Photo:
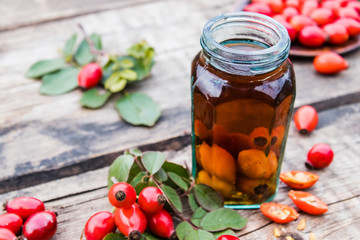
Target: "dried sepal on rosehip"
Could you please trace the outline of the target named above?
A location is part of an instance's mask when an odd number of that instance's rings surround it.
[[[113,206],[117,208],[128,207],[134,204],[136,200],[136,192],[134,188],[129,184],[125,182],[120,182],[111,186],[111,187],[108,193],[108,197],[109,201]]]
[[[155,187],[151,186],[145,188],[140,192],[138,200],[139,205],[142,210],[147,214],[153,214],[159,212],[163,209],[164,204],[166,203],[166,199],[161,190]]]

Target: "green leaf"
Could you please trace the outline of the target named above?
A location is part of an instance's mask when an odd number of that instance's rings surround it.
[[[150,73],[151,69],[154,64],[154,58],[155,52],[153,48],[148,45],[146,41],[142,41],[140,42],[135,44],[128,49],[128,51],[129,55],[135,59],[135,65],[132,69],[136,72],[138,76],[137,80],[141,80],[147,77]]]
[[[208,212],[202,208],[200,206],[193,214],[192,219],[191,217],[191,221],[195,226],[199,227],[200,225],[200,223],[203,218]]]
[[[137,163],[135,164],[133,164],[131,168],[129,173],[128,182],[131,182],[137,175],[138,174],[143,171],[141,169],[140,167],[139,167]]]
[[[25,74],[27,76],[25,77],[34,78],[38,78],[42,76],[56,71],[60,69],[65,65],[65,61],[62,59],[54,59],[50,60],[42,60],[37,62],[30,66],[30,67]]]
[[[235,230],[239,230],[245,227],[247,222],[247,219],[242,217],[237,211],[230,209],[224,208],[220,208],[206,214],[202,220],[199,226],[205,230],[211,231],[215,231],[213,232],[224,230],[230,228]]]
[[[120,78],[120,72],[118,71],[116,72],[112,72],[108,79],[105,81],[105,85],[104,85],[106,89],[109,89],[111,85],[116,84],[116,82],[118,82]]]
[[[160,106],[155,102],[148,96],[144,94],[140,93],[133,93],[131,94],[125,94],[125,96],[119,99],[116,103],[116,107],[119,113],[124,120],[129,123],[133,125],[138,125],[153,126],[159,118],[161,114]]]
[[[164,170],[162,169],[160,169],[156,174],[155,172],[154,177],[157,181],[161,182],[164,182],[168,180],[168,176]]]
[[[122,91],[125,87],[127,83],[127,81],[128,80],[124,79],[121,78],[117,80],[114,84],[110,85],[109,90],[114,93]]]
[[[189,190],[188,189],[188,185],[187,182],[184,181],[182,177],[181,177],[175,173],[169,172],[168,175],[173,182],[178,186],[185,191]]]
[[[190,174],[189,173],[183,166],[170,162],[165,162],[162,168],[167,172],[171,172],[175,173],[180,176],[185,178],[188,179],[190,178]]]
[[[122,182],[127,182],[129,175],[131,169],[134,162],[134,158],[130,155],[122,155],[117,158],[114,161],[111,165],[109,170],[108,179],[108,188],[109,188],[113,185],[112,178],[113,177],[115,177],[117,181]]]
[[[98,90],[99,89],[93,88],[84,92],[80,101],[81,105],[86,107],[89,108],[94,109],[102,107],[104,105],[111,95],[111,93],[107,91],[101,95]]]
[[[106,235],[103,239],[104,240],[125,240],[126,238],[125,236],[119,233],[110,233]]]
[[[102,43],[101,36],[99,34],[93,33],[90,35],[90,39],[93,41],[95,49],[100,50],[102,50]]]
[[[146,170],[152,175],[159,171],[166,159],[166,155],[161,152],[158,152],[150,151],[148,152],[144,152],[142,158],[142,162]]]
[[[121,67],[127,69],[127,68],[131,68],[135,66],[134,62],[127,58],[124,59],[120,61],[119,62]]]
[[[200,206],[209,211],[210,211],[223,207],[223,200],[219,193],[215,191],[215,190],[208,186],[203,184],[196,184],[194,187],[194,193],[196,200],[200,205]]]
[[[145,188],[149,186],[149,183],[147,182],[141,182],[139,183],[134,187],[137,195],[139,195],[141,191]]]
[[[167,197],[174,207],[180,212],[183,210],[181,200],[179,196],[176,191],[172,188],[168,186],[163,184],[161,187],[161,188],[163,192]]]
[[[162,240],[160,238],[156,237],[151,234],[147,232],[146,232],[141,235],[147,240]]]
[[[95,55],[92,54],[88,43],[85,38],[80,44],[74,56],[76,62],[81,65],[85,65],[91,62],[95,59]],[[102,47],[101,39],[100,35],[96,34],[92,34],[90,37],[94,44],[94,48],[101,51]]]
[[[140,183],[142,182],[143,178],[147,175],[146,172],[139,172],[132,180],[130,183],[133,187],[135,187]]]
[[[42,79],[42,83],[40,89],[40,93],[44,95],[60,95],[69,92],[73,90],[78,87],[77,77],[80,70],[76,68],[70,67],[66,68],[64,68],[59,70],[59,71],[45,75]]]
[[[74,47],[76,42],[77,36],[78,35],[74,34],[66,41],[63,51],[63,54],[66,62],[70,62],[72,58],[73,52]]]
[[[197,208],[198,209],[200,207],[196,201],[194,194],[192,192],[188,195],[188,199],[189,205],[192,211],[195,212]]]
[[[236,238],[236,234],[233,230],[229,229],[226,229],[226,230],[218,232],[213,232],[213,236],[214,235],[216,239],[223,235],[228,235],[235,236]]]
[[[197,230],[194,230],[189,233],[185,239],[186,240],[215,240],[215,237],[210,233],[201,229]]]
[[[131,148],[129,151],[129,153],[133,155],[133,156],[140,157],[142,156],[142,152],[137,148]]]
[[[125,69],[121,71],[120,72],[120,77],[125,79],[131,81],[137,80],[137,73],[133,70],[129,69]]]
[[[180,240],[184,240],[187,235],[192,231],[195,229],[191,226],[191,224],[187,222],[181,222],[176,228],[176,232],[177,236],[179,239]]]

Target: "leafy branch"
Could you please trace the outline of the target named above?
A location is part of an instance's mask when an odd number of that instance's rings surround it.
[[[78,25],[84,37],[75,50],[77,34],[73,34],[66,42],[61,52],[61,58],[45,60],[41,60],[33,64],[27,71],[25,75],[30,78],[41,79],[40,93],[44,95],[59,95],[64,94],[79,88],[78,77],[81,68],[90,63],[98,63],[103,62],[101,67],[102,73],[101,79],[95,88],[85,89],[79,103],[84,107],[92,109],[102,108],[113,94],[122,93],[127,86],[145,79],[149,77],[154,63],[155,50],[144,41],[135,44],[127,49],[127,54],[123,55],[117,55],[108,53],[103,50],[101,36],[95,33],[88,35],[85,31],[82,25]],[[152,98],[142,93],[123,94],[115,103],[115,107],[123,120],[133,125],[153,126],[157,121],[161,114],[161,110],[158,104],[152,100]]]
[[[197,184],[191,176],[188,169],[176,164],[165,161],[166,157],[162,152],[142,152],[137,149],[130,149],[116,159],[110,167],[108,178],[108,187],[110,188],[113,183],[112,179],[114,178],[118,181],[127,182],[133,186],[138,194],[147,186],[155,186],[161,189],[174,216],[182,221],[176,228],[176,234],[180,240],[201,239],[210,240],[214,240],[219,236],[223,234],[235,235],[234,230],[239,230],[246,226],[247,220],[234,210],[223,208],[223,199],[216,191],[207,185]],[[191,211],[184,211],[184,203],[190,206]],[[188,201],[181,202],[181,197]]]

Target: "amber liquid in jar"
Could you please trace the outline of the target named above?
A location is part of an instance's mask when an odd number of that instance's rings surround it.
[[[286,60],[275,70],[262,74],[247,76],[227,72],[217,69],[206,61],[204,52],[200,52],[195,58],[192,64],[192,95],[193,147],[194,157],[196,161],[196,166],[193,170],[197,183],[207,184],[222,194],[227,205],[256,205],[271,199],[275,195],[286,139],[295,93],[295,82],[293,70],[290,61]],[[249,51],[253,51],[266,48],[266,46],[261,44],[233,39],[222,43],[226,47]]]

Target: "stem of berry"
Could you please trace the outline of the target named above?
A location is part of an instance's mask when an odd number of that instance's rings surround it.
[[[105,56],[109,54],[108,53],[96,49],[93,42],[90,37],[89,37],[81,24],[79,22],[78,26],[82,32],[85,38],[85,39],[89,45],[91,53],[95,55]]]
[[[197,227],[188,219],[183,216],[175,207],[171,202],[166,195],[166,194],[163,193],[163,195],[170,206],[174,212],[174,213],[177,217],[183,221],[185,221],[189,223],[195,228],[197,229]],[[161,183],[156,180],[152,175],[149,175],[150,178],[155,184],[160,190],[161,188]],[[138,157],[134,157],[134,161],[137,163],[141,170],[147,172],[149,174],[147,171],[141,164],[137,158]]]

